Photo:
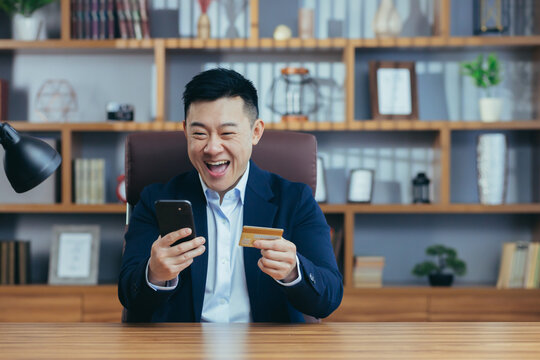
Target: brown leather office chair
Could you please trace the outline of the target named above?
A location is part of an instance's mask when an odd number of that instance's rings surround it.
[[[134,133],[127,136],[126,147],[125,170],[126,174],[127,224],[132,207],[139,201],[139,196],[144,187],[152,183],[160,182],[165,183],[177,174],[193,169],[187,154],[187,145],[185,137],[181,130],[172,132],[148,132]],[[315,194],[316,184],[317,143],[315,137],[311,134],[277,131],[265,131],[259,143],[253,148],[252,159],[260,168],[277,174],[289,180],[304,183],[311,187],[313,194]],[[306,316],[306,322],[319,322],[314,317]],[[126,319],[125,310],[121,319]]]

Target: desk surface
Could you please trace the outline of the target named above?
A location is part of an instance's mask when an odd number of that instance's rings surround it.
[[[224,359],[444,359],[540,359],[540,323],[329,323],[304,325],[182,324],[138,325],[108,324],[32,324],[2,323],[0,327],[0,359],[99,359]]]

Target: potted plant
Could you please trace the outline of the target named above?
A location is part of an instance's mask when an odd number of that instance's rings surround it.
[[[487,122],[499,121],[502,108],[502,98],[493,96],[492,89],[501,82],[500,70],[500,62],[495,54],[489,54],[485,60],[482,54],[477,57],[477,59],[469,62],[463,62],[461,65],[464,74],[470,76],[476,86],[485,91],[486,96],[479,99],[479,105],[481,120]]]
[[[419,263],[413,268],[412,273],[418,277],[429,276],[429,281],[431,286],[451,286],[453,281],[454,274],[461,276],[466,273],[466,263],[457,257],[457,252],[452,248],[441,245],[434,245],[429,247],[425,250],[427,255],[436,257],[436,261],[426,261]]]
[[[44,31],[44,22],[38,17],[34,16],[35,11],[57,0],[0,0],[0,10],[2,10],[12,17],[12,26],[13,38],[16,40],[23,40],[30,41],[37,40],[39,37],[40,31]]]

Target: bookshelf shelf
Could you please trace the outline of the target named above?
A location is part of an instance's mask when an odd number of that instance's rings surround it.
[[[425,214],[429,213],[436,214],[540,214],[540,204],[514,204],[491,206],[487,206],[478,204],[420,205],[379,204],[375,205],[371,204],[320,204],[321,210],[326,214],[349,214],[353,215],[358,214]],[[76,204],[0,204],[0,213],[56,213],[60,214],[67,213],[99,213],[104,214],[121,213],[125,213],[125,204],[119,204],[87,205]]]
[[[487,123],[477,121],[471,122],[461,121],[457,122],[445,121],[414,121],[398,120],[394,121],[384,120],[355,120],[348,122],[317,122],[295,123],[265,123],[265,129],[272,130],[305,131],[311,132],[324,131],[390,131],[394,132],[405,131],[480,130],[540,130],[540,120],[500,122]],[[34,131],[54,131],[90,132],[97,131],[117,132],[146,131],[176,131],[184,129],[182,123],[169,121],[140,123],[130,122],[94,122],[72,123],[33,123],[18,121],[9,122],[16,130],[33,132]]]
[[[533,47],[540,46],[540,36],[521,36],[481,37],[477,36],[463,37],[452,37],[433,36],[429,37],[405,37],[376,39],[378,38],[352,39],[344,38],[310,39],[293,38],[286,40],[275,40],[271,38],[207,39],[186,38],[146,39],[83,40],[73,39],[64,40],[19,41],[4,39],[0,40],[0,50],[35,49],[153,49],[160,42],[164,42],[166,49],[222,49],[226,50],[239,49],[318,49],[327,50],[331,49],[342,50],[347,47],[359,48],[445,48],[514,46],[515,47]]]
[[[86,213],[108,214],[125,213],[126,209],[125,205],[121,204],[86,205],[70,204],[0,204],[0,213],[36,213],[59,214]]]

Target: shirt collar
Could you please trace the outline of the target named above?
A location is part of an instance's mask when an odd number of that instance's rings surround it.
[[[250,162],[248,161],[246,169],[235,187],[227,192],[227,194],[231,192],[238,192],[242,205],[244,204],[245,192],[249,175],[250,167]],[[200,174],[198,174],[199,178],[204,194],[208,203],[209,194],[213,193],[219,196],[217,192],[207,187],[202,178]]]

